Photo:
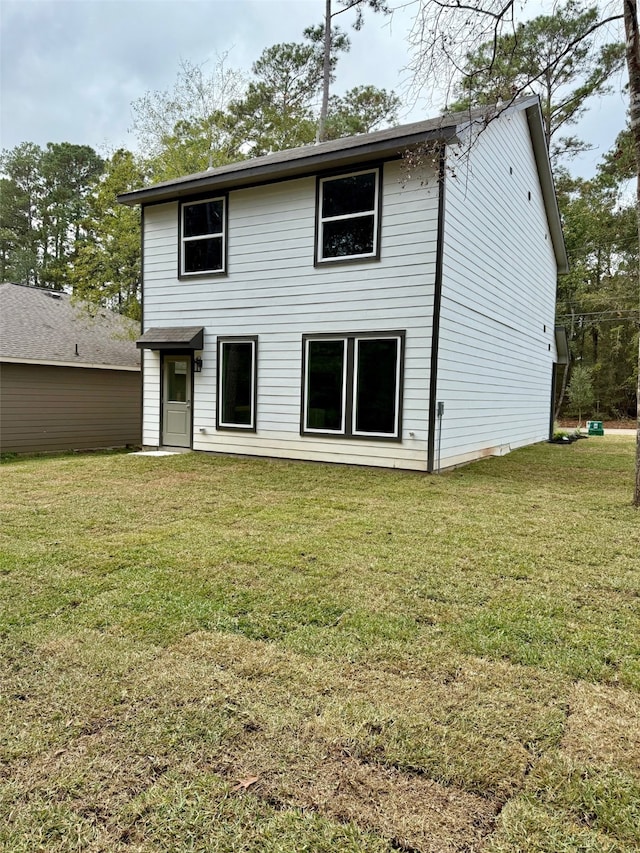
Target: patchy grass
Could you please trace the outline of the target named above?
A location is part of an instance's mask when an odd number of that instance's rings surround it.
[[[632,851],[640,847],[640,518],[631,505],[634,439],[605,437],[562,447],[541,445],[432,478],[411,473],[189,455],[158,458],[114,454],[9,460],[3,467],[0,644],[0,849],[10,851],[394,851],[595,851]]]

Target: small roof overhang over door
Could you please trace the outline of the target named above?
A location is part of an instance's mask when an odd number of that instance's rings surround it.
[[[152,328],[146,331],[136,342],[138,349],[146,348],[154,350],[195,350],[203,350],[203,327],[171,327],[169,328]]]
[[[561,326],[555,326],[555,338],[557,358],[556,359],[556,364],[565,365],[569,364],[570,358],[570,353],[567,333],[565,327]]]

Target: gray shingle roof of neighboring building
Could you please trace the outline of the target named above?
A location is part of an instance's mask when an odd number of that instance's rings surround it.
[[[73,302],[68,294],[12,283],[1,283],[0,288],[0,360],[103,367],[139,368],[140,356],[134,338],[139,335],[139,324],[103,308],[89,310],[86,304]]]

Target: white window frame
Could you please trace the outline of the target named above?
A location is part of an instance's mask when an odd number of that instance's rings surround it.
[[[305,433],[312,433],[334,435],[345,435],[346,419],[347,366],[348,356],[347,337],[339,335],[334,337],[317,336],[305,339],[305,374],[303,378],[304,384],[304,392],[303,421]],[[307,426],[308,421],[309,369],[309,345],[313,342],[342,342],[343,346],[342,394],[342,416],[339,430],[318,428],[311,428]]]
[[[323,264],[378,257],[379,224],[380,208],[379,204],[381,172],[380,167],[370,169],[360,170],[343,174],[324,177],[319,179],[317,218],[318,225],[317,230],[316,263]],[[322,213],[323,205],[323,194],[325,184],[348,178],[368,174],[375,174],[374,204],[372,209],[354,213],[323,217]],[[322,252],[323,244],[324,227],[325,223],[367,217],[373,215],[373,251],[369,253],[324,257]]]
[[[350,438],[377,439],[385,441],[401,442],[403,361],[405,356],[404,332],[391,332],[371,333],[356,332],[333,335],[313,334],[304,337],[304,354],[303,395],[301,435],[320,435]],[[394,431],[390,433],[360,431],[356,430],[358,379],[357,365],[359,341],[395,340],[396,344],[396,363],[394,411]],[[308,427],[309,367],[309,348],[311,343],[318,342],[341,341],[343,344],[342,403],[342,422],[339,430]]]
[[[208,198],[182,202],[180,206],[181,228],[180,276],[188,277],[219,274],[226,272],[226,235],[227,201],[226,196],[217,196]],[[221,231],[197,235],[189,237],[184,236],[185,226],[185,208],[212,202],[222,202],[222,226]],[[186,256],[185,247],[188,243],[212,238],[221,238],[221,267],[214,269],[193,271],[189,272],[185,270],[185,262]]]
[[[398,335],[369,335],[367,336],[354,336],[353,392],[351,431],[353,436],[388,438],[398,438],[399,434],[400,402],[401,365],[402,351],[402,338]],[[370,341],[372,340],[396,340],[396,381],[394,407],[395,408],[393,433],[388,433],[357,431],[356,426],[357,402],[358,398],[358,353],[360,341]]]
[[[256,432],[256,415],[257,397],[256,393],[257,373],[257,337],[220,337],[218,341],[218,356],[217,399],[218,403],[217,408],[218,413],[217,428],[249,431]],[[251,415],[249,424],[230,423],[222,421],[222,415],[224,408],[223,386],[224,372],[224,352],[226,344],[251,344]]]

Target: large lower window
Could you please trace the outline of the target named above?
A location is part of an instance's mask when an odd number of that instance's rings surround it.
[[[218,411],[217,422],[218,428],[225,428],[249,430],[255,430],[256,386],[257,364],[257,338],[218,339]]]
[[[302,433],[306,433],[392,439],[401,440],[402,369],[404,332],[330,336],[304,336],[303,341],[303,367]]]
[[[226,201],[224,197],[185,203],[181,205],[181,251],[180,272],[182,276],[199,275],[224,272],[226,263],[225,254],[225,223]]]
[[[320,179],[318,187],[318,206],[316,259],[318,263],[337,260],[374,258],[379,256],[378,234],[380,193],[379,189],[380,169]]]

